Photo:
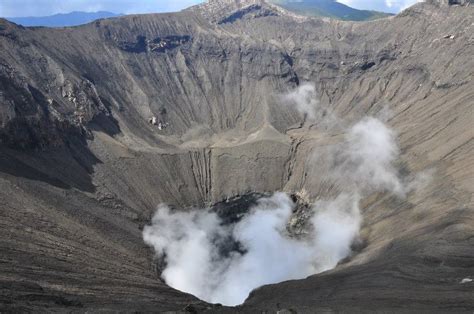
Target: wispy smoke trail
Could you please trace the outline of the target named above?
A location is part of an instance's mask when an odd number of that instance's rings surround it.
[[[241,304],[252,290],[262,285],[293,279],[299,279],[334,268],[340,261],[351,254],[351,245],[358,236],[361,222],[359,203],[361,198],[375,191],[388,192],[403,196],[407,191],[394,166],[399,154],[394,132],[378,119],[365,118],[347,130],[345,140],[341,143],[333,145],[318,157],[325,168],[330,169],[329,178],[342,187],[339,195],[332,199],[319,201],[313,204],[308,236],[297,239],[288,234],[287,227],[295,206],[291,199],[284,193],[275,193],[272,197],[260,199],[257,206],[253,207],[240,221],[226,226],[216,213],[206,210],[194,210],[189,212],[171,211],[166,205],[161,205],[153,218],[151,225],[145,227],[143,234],[145,242],[154,248],[159,258],[164,258],[166,265],[162,275],[167,284],[177,289],[193,294],[206,301],[228,305]],[[318,105],[312,85],[305,85],[287,97],[296,100],[298,110],[314,120],[318,117],[314,107]]]
[[[294,107],[303,117],[305,122],[312,124],[318,124],[319,128],[330,129],[337,129],[341,127],[341,121],[328,107],[322,106],[317,96],[316,88],[314,84],[305,82],[301,84],[299,87],[292,91],[281,96],[281,98],[286,105]]]
[[[339,186],[348,191],[356,191],[360,194],[366,194],[375,191],[388,191],[402,197],[405,193],[403,188],[403,184],[395,167],[394,164],[399,155],[399,150],[396,142],[395,133],[379,120],[372,117],[367,117],[358,122],[349,130],[343,143],[330,146],[327,150],[318,151],[319,158],[324,158],[323,163],[330,165],[329,178],[338,183]]]
[[[308,83],[302,83],[299,87],[283,96],[283,100],[289,104],[294,105],[297,110],[307,119],[312,121],[317,119],[317,112],[320,112],[319,108],[320,104],[316,94],[315,85]]]

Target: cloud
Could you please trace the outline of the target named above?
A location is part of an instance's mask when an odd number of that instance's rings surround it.
[[[68,13],[74,11],[83,11],[87,12],[106,11],[117,13],[131,14],[136,13],[146,13],[167,12],[178,11],[189,6],[202,2],[201,0],[176,0],[172,1],[166,0],[70,0],[66,1],[62,0],[2,0],[0,3],[0,16],[5,17],[45,16],[61,13]]]
[[[407,8],[416,3],[421,2],[423,1],[421,0],[385,0],[386,7],[397,10],[397,12],[401,11]]]

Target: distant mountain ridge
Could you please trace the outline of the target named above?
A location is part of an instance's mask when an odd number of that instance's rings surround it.
[[[303,16],[320,17],[328,17],[342,20],[365,21],[390,16],[393,14],[367,10],[359,10],[333,0],[265,0],[270,3],[275,4],[289,11]],[[76,26],[89,23],[95,20],[99,19],[116,17],[124,15],[105,11],[91,12],[74,11],[69,13],[64,13],[41,17],[7,17],[6,19],[14,23],[27,27],[65,27]]]
[[[57,14],[49,16],[39,17],[19,17],[5,18],[8,20],[17,24],[28,27],[36,26],[53,27],[64,27],[75,26],[79,25],[86,24],[95,20],[105,18],[117,17],[124,15],[105,11],[93,12],[85,12],[75,11],[69,13],[61,14]]]
[[[268,1],[285,9],[301,15],[310,16],[317,16],[334,18],[343,20],[364,21],[387,17],[393,14],[368,10],[359,10],[338,2],[335,0],[268,0]]]

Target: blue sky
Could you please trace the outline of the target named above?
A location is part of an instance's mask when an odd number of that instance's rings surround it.
[[[177,11],[189,6],[202,2],[202,0],[0,0],[0,16],[7,17],[44,16],[60,13],[67,13],[73,11],[84,11],[88,12],[105,11],[128,14],[135,13],[168,12]],[[396,13],[417,1],[418,0],[338,0],[339,2],[344,3],[353,7],[363,9],[369,9]]]
[[[201,0],[0,0],[0,16],[7,17],[41,16],[45,16],[60,13],[67,13],[73,11],[83,11],[88,12],[105,11],[128,14],[136,13],[167,12],[178,11],[187,7],[201,2]]]

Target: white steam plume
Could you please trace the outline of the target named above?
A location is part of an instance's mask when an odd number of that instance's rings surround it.
[[[316,118],[320,103],[318,99],[316,94],[316,90],[314,84],[308,83],[302,83],[299,87],[283,96],[283,99],[288,103],[295,106],[295,107],[307,120],[314,121]]]
[[[305,82],[292,91],[282,96],[281,98],[286,105],[293,106],[303,117],[305,122],[312,124],[317,124],[320,128],[327,129],[336,129],[341,127],[341,122],[328,106],[322,106],[317,96],[316,86],[313,83]]]
[[[379,120],[371,117],[363,119],[352,127],[347,134],[345,142],[341,145],[335,145],[329,155],[328,162],[331,160],[336,160],[338,164],[332,170],[330,175],[335,179],[340,181],[339,185],[344,187],[352,191],[356,190],[360,193],[366,194],[375,191],[388,191],[400,196],[404,195],[403,185],[394,164],[399,155],[399,150],[395,138],[395,133]]]
[[[232,226],[222,226],[222,222],[215,213],[206,210],[186,212],[177,212],[171,213],[168,207],[161,205],[153,219],[152,225],[144,228],[144,239],[146,243],[153,246],[159,257],[165,257],[167,266],[161,275],[167,284],[179,290],[190,293],[208,302],[229,305],[237,305],[242,303],[253,289],[263,285],[291,279],[300,279],[335,267],[340,260],[350,254],[350,246],[359,229],[360,220],[357,205],[357,199],[348,195],[342,195],[332,202],[321,202],[317,204],[318,211],[312,219],[315,231],[310,238],[299,240],[289,237],[286,230],[286,226],[291,215],[294,204],[285,193],[275,193],[272,197],[260,199],[258,206],[254,208],[240,221]],[[239,243],[243,250],[222,254],[222,241],[229,241],[229,237]]]
[[[299,279],[334,268],[340,261],[351,254],[351,245],[358,236],[361,222],[359,203],[361,198],[375,191],[386,191],[402,196],[407,192],[393,164],[398,157],[399,151],[395,139],[395,133],[376,118],[365,118],[350,128],[344,141],[331,147],[316,162],[330,170],[329,178],[341,187],[339,195],[332,199],[319,201],[313,205],[308,227],[309,235],[298,239],[289,235],[287,225],[292,216],[295,205],[285,193],[275,193],[271,198],[262,198],[239,222],[225,225],[216,213],[206,210],[195,210],[187,212],[171,211],[166,205],[161,205],[153,218],[151,225],[145,227],[143,234],[145,242],[154,248],[158,258],[164,259],[166,265],[161,277],[172,287],[193,294],[208,302],[229,305],[241,304],[252,290],[263,285],[293,279]],[[315,87],[307,86],[291,95],[292,99],[302,99],[297,108],[309,117],[318,117],[306,105],[317,105],[311,99]]]

